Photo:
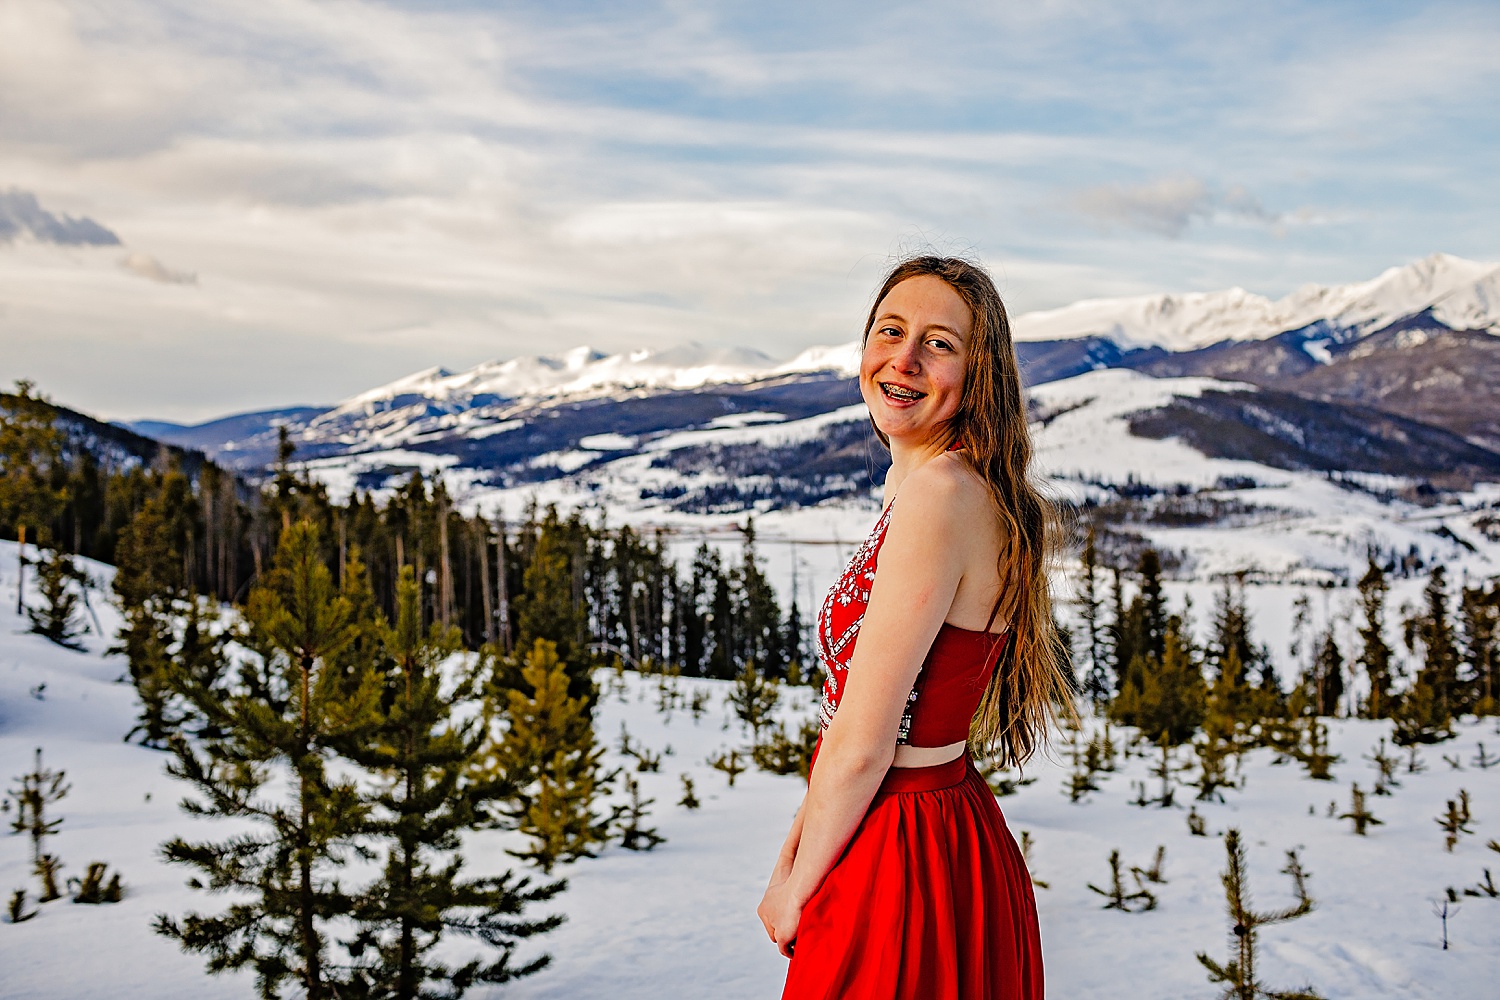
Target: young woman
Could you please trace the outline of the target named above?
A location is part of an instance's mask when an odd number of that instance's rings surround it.
[[[1071,704],[1053,624],[1046,572],[1054,532],[1050,506],[1028,478],[1032,447],[1005,307],[984,270],[958,258],[917,257],[895,267],[884,281],[865,327],[859,383],[877,433],[892,452],[881,517],[821,607],[816,641],[827,676],[821,712],[822,732],[803,806],[793,821],[758,912],[768,934],[790,962],[783,1000],[960,1000],[1043,1000],[1043,968],[1030,875],[991,791],[972,765],[969,748],[1016,766],[1033,754],[1060,704]]]

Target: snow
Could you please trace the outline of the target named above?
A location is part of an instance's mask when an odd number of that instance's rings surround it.
[[[1296,764],[1275,765],[1269,750],[1245,758],[1243,789],[1225,791],[1225,802],[1196,803],[1212,836],[1192,837],[1185,822],[1187,789],[1173,809],[1129,805],[1136,780],[1154,789],[1145,758],[1133,757],[1078,804],[1063,795],[1065,744],[1025,769],[1033,783],[998,801],[1014,834],[1030,833],[1034,875],[1051,886],[1036,889],[1050,996],[1073,998],[1194,998],[1212,993],[1194,952],[1224,958],[1229,937],[1219,876],[1225,865],[1221,831],[1239,827],[1248,849],[1252,897],[1263,910],[1291,902],[1283,851],[1298,848],[1316,905],[1310,915],[1260,932],[1262,976],[1274,988],[1311,984],[1332,1000],[1488,996],[1500,950],[1499,900],[1467,897],[1450,921],[1451,950],[1443,952],[1431,902],[1500,869],[1500,858],[1483,845],[1500,831],[1500,768],[1481,770],[1471,763],[1482,741],[1492,756],[1500,747],[1494,721],[1464,723],[1458,740],[1420,751],[1428,769],[1401,778],[1393,796],[1367,799],[1382,824],[1362,838],[1327,813],[1330,801],[1347,809],[1351,782],[1369,790],[1375,771],[1364,758],[1390,726],[1362,720],[1332,720],[1333,782],[1311,781]],[[731,789],[705,758],[749,740],[724,704],[725,682],[683,679],[681,692],[708,691],[709,710],[696,721],[684,708],[662,713],[657,679],[605,671],[597,725],[611,765],[626,765],[615,744],[623,723],[636,743],[663,754],[660,772],[634,774],[653,803],[649,820],[668,841],[652,852],[635,854],[618,848],[559,870],[570,885],[550,906],[568,915],[562,928],[526,946],[553,954],[550,969],[501,989],[472,995],[579,1000],[707,995],[725,999],[776,996],[785,967],[753,915],[771,862],[803,792],[800,779],[746,771]],[[157,846],[172,835],[213,835],[213,824],[188,819],[175,805],[184,790],[163,774],[164,755],[121,741],[137,710],[120,659],[103,656],[104,638],[88,635],[83,653],[64,650],[23,632],[14,612],[15,544],[0,542],[0,766],[8,777],[29,768],[33,746],[44,746],[47,764],[66,770],[73,791],[56,807],[64,826],[49,843],[73,875],[95,858],[121,870],[128,892],[122,904],[88,907],[61,901],[45,904],[37,920],[0,927],[0,995],[50,1000],[102,994],[125,1000],[175,996],[247,999],[255,994],[250,976],[207,976],[200,961],[149,930],[154,914],[213,909],[217,901],[184,886],[185,873],[161,863]],[[1167,850],[1157,910],[1129,914],[1105,910],[1086,884],[1105,885],[1109,851],[1118,848],[1126,865],[1148,866],[1158,843]],[[1448,854],[1434,819],[1462,787],[1471,793],[1476,830]],[[464,853],[475,870],[495,871],[517,863],[503,853],[513,834],[482,832],[469,837]],[[0,890],[29,883],[27,839],[0,838]],[[1300,587],[1251,587],[1257,635],[1280,636],[1262,599],[1286,608]],[[1189,591],[1200,619],[1212,602],[1208,584],[1168,584],[1174,608]],[[703,807],[693,812],[677,806],[683,772],[693,776]],[[788,721],[811,711],[813,692],[800,690],[780,712]],[[114,609],[99,608],[106,630],[118,626]],[[111,570],[90,565],[103,586]]]
[[[1322,321],[1337,329],[1364,332],[1431,307],[1436,318],[1456,327],[1500,331],[1500,266],[1438,253],[1409,265],[1393,267],[1369,281],[1333,286],[1309,285],[1275,301],[1237,287],[1219,291],[1086,300],[1055,309],[1026,313],[1013,319],[1014,337],[1019,341],[1045,341],[1104,336],[1126,347],[1157,345],[1172,351],[1194,350],[1224,340],[1260,339]],[[560,355],[487,362],[461,372],[432,367],[351,397],[315,420],[312,427],[333,427],[351,418],[368,418],[409,409],[419,399],[447,408],[468,406],[481,399],[512,400],[584,395],[644,388],[683,389],[718,383],[745,382],[787,374],[828,371],[851,377],[858,372],[859,341],[812,347],[781,363],[749,348],[688,344],[664,350],[642,350],[610,355],[582,345]]]
[[[630,388],[692,388],[706,384],[754,380],[776,367],[772,359],[753,349],[690,344],[659,351],[646,350],[610,355],[582,346],[557,356],[517,358],[502,362],[487,362],[458,374],[438,367],[424,370],[353,396],[318,418],[315,424],[332,424],[351,417],[372,417],[414,397],[451,405],[486,396],[506,400],[586,394]]]
[[[581,438],[578,443],[581,449],[593,451],[605,451],[631,449],[636,446],[637,438],[615,433],[602,433]]]
[[[1372,280],[1333,286],[1308,285],[1277,301],[1238,288],[1204,293],[1166,294],[1081,301],[1056,309],[1028,313],[1016,318],[1013,324],[1017,341],[1045,341],[1096,336],[1107,337],[1124,347],[1159,346],[1175,352],[1198,349],[1220,341],[1261,339],[1321,322],[1340,330],[1367,332],[1430,307],[1438,320],[1460,329],[1484,329],[1500,333],[1500,265],[1466,260],[1440,253],[1404,266],[1390,268]]]

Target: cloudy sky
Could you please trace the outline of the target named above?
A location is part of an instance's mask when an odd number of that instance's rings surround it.
[[[1350,2],[846,2],[371,2],[367,0],[5,0],[0,5],[0,384],[29,376],[58,401],[111,418],[201,419],[247,409],[333,401],[415,370],[591,346],[610,351],[698,342],[752,347],[774,356],[853,338],[877,273],[896,253],[928,247],[974,253],[993,266],[1014,311],[1051,307],[1085,297],[1242,286],[1274,297],[1305,283],[1359,280],[1439,250],[1484,261],[1500,258],[1500,7],[1492,3]]]

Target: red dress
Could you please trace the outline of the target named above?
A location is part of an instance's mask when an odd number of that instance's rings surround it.
[[[1030,875],[993,795],[967,755],[940,766],[890,769],[846,848],[803,911],[783,995],[786,1000],[1040,1000],[1044,997],[1040,935]],[[967,738],[969,725],[1008,635],[960,629],[944,623],[934,640],[904,711],[897,743],[941,747]],[[889,505],[826,599],[818,617],[817,644],[827,674],[819,720],[825,729],[838,706],[889,521]]]

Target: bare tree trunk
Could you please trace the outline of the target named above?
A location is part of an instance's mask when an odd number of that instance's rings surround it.
[[[453,593],[448,527],[448,507],[445,499],[439,505],[438,515],[439,519],[439,543],[440,549],[439,582],[440,620],[445,627],[451,625]]]
[[[26,543],[27,528],[25,524],[18,524],[18,578],[17,601],[17,615],[21,617],[24,613],[24,584],[26,560],[24,551]]]
[[[482,518],[476,518],[474,529],[479,536],[479,561],[483,622],[480,639],[488,642],[494,638],[495,626],[490,578],[488,551],[489,540],[487,524]]]
[[[497,614],[498,618],[497,627],[503,652],[508,655],[512,652],[511,643],[511,630],[506,563],[506,526],[503,516],[497,519]]]

